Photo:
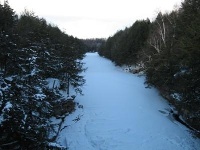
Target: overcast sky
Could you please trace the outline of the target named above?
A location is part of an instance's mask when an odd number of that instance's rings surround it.
[[[157,11],[168,12],[173,10],[175,5],[179,6],[182,0],[8,0],[12,8],[19,14],[25,9],[25,8],[29,10],[34,11],[37,16],[45,18],[48,22],[57,25],[60,29],[65,31],[67,34],[72,35],[79,38],[106,38],[111,36],[119,30],[123,29],[132,25],[135,21],[148,18],[151,20],[156,17]],[[4,0],[0,0],[1,2]]]

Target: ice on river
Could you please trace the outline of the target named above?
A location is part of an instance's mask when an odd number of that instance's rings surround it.
[[[66,118],[63,127],[66,126],[61,132],[56,142],[69,148],[69,150],[196,150],[200,149],[200,140],[192,138],[192,135],[188,129],[179,123],[173,120],[168,118],[170,107],[166,101],[161,97],[155,89],[151,89],[145,88],[144,81],[145,81],[144,77],[139,77],[130,73],[125,72],[120,68],[115,66],[111,61],[101,57],[96,53],[87,53],[85,59],[83,60],[86,64],[84,65],[88,68],[84,75],[86,80],[86,84],[83,89],[84,96],[79,96],[75,99],[84,107],[78,109],[72,114]]]

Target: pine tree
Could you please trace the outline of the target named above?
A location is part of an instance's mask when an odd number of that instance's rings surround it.
[[[47,85],[46,78],[56,78],[64,83],[66,73],[70,74],[70,84],[74,86],[75,90],[82,92],[80,87],[84,82],[84,78],[78,74],[83,70],[81,60],[84,55],[84,50],[82,50],[83,44],[79,40],[69,36],[60,31],[60,29],[51,25],[47,24],[46,20],[40,18],[33,13],[25,10],[25,12],[18,18],[10,7],[7,2],[3,5],[0,5],[1,20],[0,25],[0,72],[0,113],[1,120],[0,125],[0,129],[2,133],[2,137],[0,140],[0,149],[41,149],[45,148],[48,142],[48,138],[49,133],[52,129],[49,120],[51,116],[55,114],[53,106],[62,98],[58,90],[50,89]]]

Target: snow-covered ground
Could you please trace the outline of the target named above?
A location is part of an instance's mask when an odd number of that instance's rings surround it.
[[[189,130],[185,127],[171,118],[169,114],[170,107],[167,103],[158,93],[155,89],[146,89],[144,83],[145,79],[142,77],[128,73],[117,67],[110,61],[101,57],[96,53],[88,53],[84,60],[85,64],[88,69],[84,74],[86,80],[86,84],[83,90],[84,96],[78,96],[76,99],[84,108],[79,108],[72,114],[66,118],[63,128],[57,140],[58,144],[68,147],[71,150],[200,150],[200,140],[193,138]]]

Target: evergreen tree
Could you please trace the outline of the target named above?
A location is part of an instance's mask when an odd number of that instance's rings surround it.
[[[84,70],[82,64],[81,60],[84,56],[84,50],[82,49],[84,45],[80,40],[67,35],[58,28],[48,24],[45,19],[42,19],[27,10],[18,18],[10,7],[6,1],[5,4],[0,6],[0,30],[0,100],[0,129],[2,133],[2,136],[0,140],[0,149],[43,149],[47,146],[49,138],[48,136],[50,131],[52,130],[49,119],[54,113],[53,111],[56,104],[62,97],[58,90],[53,90],[48,88],[46,78],[57,78],[63,85],[65,82],[66,74],[69,74],[70,81],[69,86],[64,86],[67,88],[72,85],[77,92],[81,92],[80,86],[86,81],[78,74]]]
[[[180,52],[178,56],[179,60],[179,70],[176,77],[176,83],[180,88],[176,88],[176,91],[181,95],[182,99],[182,100],[179,104],[183,112],[186,110],[190,113],[184,114],[187,121],[188,122],[194,127],[199,130],[200,130],[200,108],[199,110],[200,104],[200,83],[199,79],[200,71],[200,63],[199,59],[200,55],[200,45],[199,41],[200,37],[200,28],[199,30],[200,22],[200,2],[195,0],[184,0],[186,1],[182,4],[182,8],[180,10],[180,14],[179,19],[177,25],[179,27],[178,34],[179,35],[178,40],[178,44]]]

